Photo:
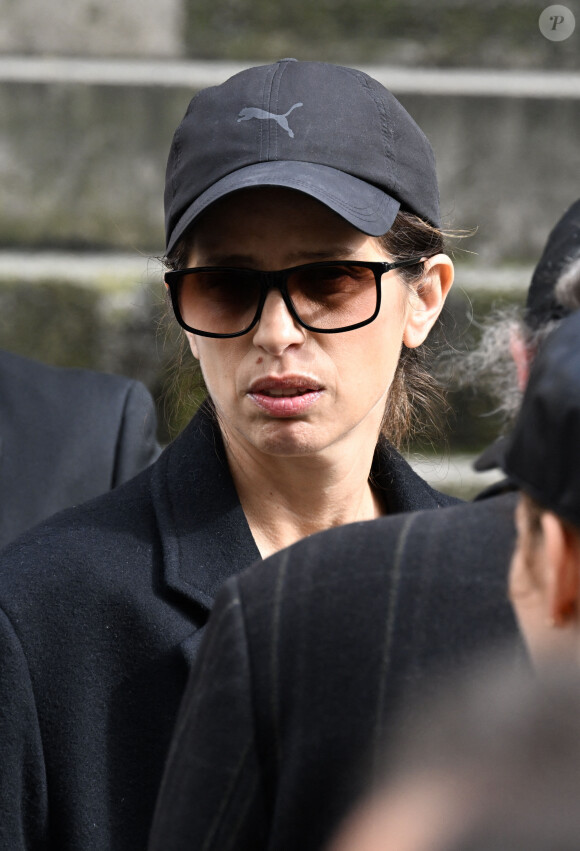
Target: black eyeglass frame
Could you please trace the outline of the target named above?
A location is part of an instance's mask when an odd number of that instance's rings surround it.
[[[380,261],[326,261],[306,264],[275,271],[266,271],[237,267],[196,267],[166,272],[164,278],[170,294],[173,309],[177,322],[186,330],[197,335],[213,338],[235,338],[249,333],[259,321],[268,292],[273,288],[278,289],[290,314],[299,325],[312,332],[330,334],[351,331],[369,324],[379,315],[381,304],[381,283],[382,275],[395,269],[421,264],[426,260],[425,255],[421,257],[392,262]],[[355,324],[338,328],[324,329],[313,327],[301,319],[294,306],[287,288],[287,278],[292,273],[311,268],[337,267],[363,267],[371,270],[374,274],[376,287],[376,307],[371,317]],[[246,275],[256,276],[259,280],[260,294],[255,314],[250,324],[241,331],[230,333],[220,333],[204,331],[187,324],[182,317],[179,302],[179,285],[182,278],[193,272],[207,272],[219,269],[222,272],[241,272]]]

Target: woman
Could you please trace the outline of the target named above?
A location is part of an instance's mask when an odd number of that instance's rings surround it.
[[[398,443],[409,420],[409,396],[422,392],[412,355],[435,323],[452,282],[452,263],[441,251],[437,185],[431,148],[423,134],[390,93],[363,73],[328,65],[287,61],[249,70],[194,98],[171,144],[166,183],[167,283],[175,311],[201,367],[211,399],[152,468],[113,494],[60,516],[9,548],[0,567],[2,695],[0,797],[7,848],[144,848],[170,734],[188,670],[216,592],[224,580],[259,558],[319,529],[389,513],[445,505],[453,500],[429,488],[379,434],[381,427]]]
[[[423,484],[407,469],[403,472],[400,458],[384,466],[410,485],[408,499],[394,488],[369,483],[369,472],[403,342],[411,349],[420,344],[437,316],[450,280],[448,261],[439,254],[422,263],[428,284],[421,296],[398,279],[395,268],[383,276],[382,307],[374,322],[344,334],[312,332],[299,321],[327,330],[367,320],[376,310],[375,264],[388,263],[391,256],[376,239],[361,233],[311,197],[283,187],[247,188],[220,199],[199,217],[183,250],[187,266],[206,271],[168,274],[177,314],[186,328],[192,353],[199,361],[224,441],[227,460],[249,527],[263,557],[313,532],[342,523],[373,518],[387,512],[443,504],[442,496],[428,494]],[[285,281],[291,303],[285,303],[282,291],[271,288],[261,294],[259,286],[270,287],[273,274],[254,270],[284,269],[298,267]],[[250,331],[237,337],[209,337],[193,331],[197,324],[204,333],[236,333],[258,316],[258,321]],[[292,316],[293,304],[299,319]]]

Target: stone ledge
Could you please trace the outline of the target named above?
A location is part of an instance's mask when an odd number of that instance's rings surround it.
[[[236,73],[267,60],[257,60],[250,62],[122,60],[51,57],[14,56],[0,56],[0,82],[82,85],[135,86],[185,88],[192,90],[218,85]],[[456,69],[428,68],[408,68],[378,65],[361,65],[356,66],[376,79],[396,94],[445,95],[472,97],[580,99],[580,73],[568,71],[522,71],[467,68]]]
[[[104,281],[114,281],[121,286],[147,281],[162,281],[163,267],[161,260],[155,257],[116,253],[108,253],[40,251],[0,251],[0,283],[5,280],[18,280],[29,283],[40,283],[47,280],[55,280],[82,286],[95,286]]]
[[[420,475],[433,487],[443,492],[466,499],[470,499],[505,476],[499,469],[480,473],[474,470],[472,466],[476,456],[458,454],[454,454],[430,457],[418,457],[411,454],[407,459],[415,471]]]
[[[81,286],[99,286],[104,282],[114,281],[119,286],[129,286],[145,282],[162,282],[163,265],[159,257],[121,253],[85,253],[52,251],[0,251],[0,282],[18,280],[29,283],[56,280]],[[510,295],[524,293],[531,279],[534,266],[512,266],[493,268],[455,263],[455,286],[468,292],[479,291]]]

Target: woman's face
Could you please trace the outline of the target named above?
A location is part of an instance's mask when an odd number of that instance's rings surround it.
[[[420,341],[409,300],[410,296],[394,270],[383,276],[381,311],[376,320],[363,328],[339,334],[317,334],[299,326],[288,312],[279,290],[269,291],[260,320],[249,333],[238,338],[216,339],[187,334],[194,357],[199,359],[205,382],[216,408],[230,451],[239,448],[268,455],[299,456],[321,453],[359,439],[376,442],[388,394],[404,338],[408,337],[409,345],[418,345]],[[210,206],[196,225],[189,260],[189,266],[233,266],[264,270],[277,270],[305,263],[341,259],[368,261],[388,260],[377,241],[355,229],[323,205],[303,194],[286,189],[262,188],[239,191]],[[436,316],[423,333],[425,337]]]

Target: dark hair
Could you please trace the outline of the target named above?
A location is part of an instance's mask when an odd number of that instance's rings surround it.
[[[413,437],[441,438],[441,416],[446,409],[445,397],[441,385],[436,382],[427,364],[431,362],[433,354],[429,344],[424,343],[417,348],[409,349],[403,345],[389,394],[382,425],[382,434],[396,447],[406,446]],[[445,251],[445,236],[443,232],[410,212],[399,211],[391,230],[377,240],[394,261],[403,260],[418,256],[427,258]],[[425,278],[422,264],[399,269],[399,275],[410,291],[421,293],[422,289],[429,286],[429,280]]]
[[[425,343],[413,350],[403,346],[389,393],[381,430],[382,434],[396,447],[406,446],[413,437],[424,436],[433,439],[441,435],[441,415],[446,408],[444,392],[426,366],[432,353]],[[445,250],[443,232],[411,213],[400,211],[388,233],[378,239],[379,245],[396,261],[418,256],[428,258]],[[164,259],[165,265],[170,269],[186,268],[190,259],[191,227],[176,244],[172,251]],[[410,292],[420,292],[422,288],[430,286],[428,279],[424,276],[422,263],[397,271]],[[204,386],[201,368],[193,369],[182,392],[188,394],[194,393],[198,401]],[[183,367],[183,350],[179,356],[178,368]]]

